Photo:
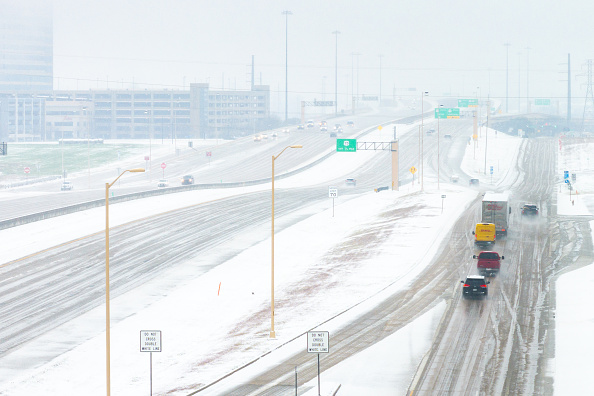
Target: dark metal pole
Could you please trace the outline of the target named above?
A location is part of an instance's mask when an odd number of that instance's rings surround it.
[[[291,11],[286,10],[281,13],[286,16],[286,36],[285,49],[286,47],[285,56],[285,110],[285,122],[287,122],[288,118],[288,16],[293,14],[292,13]]]
[[[337,85],[338,87],[337,80],[337,42],[338,34],[340,34],[341,33],[337,30],[333,32],[332,32],[335,36],[335,115],[339,114],[338,113],[337,108]]]

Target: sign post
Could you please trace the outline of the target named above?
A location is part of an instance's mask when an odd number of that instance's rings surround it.
[[[441,213],[443,213],[443,210],[444,200],[446,197],[445,193],[444,195],[441,195],[442,200],[442,204]]]
[[[338,195],[338,189],[335,187],[329,187],[329,198],[332,198],[332,202],[333,204],[332,209],[333,207],[332,216],[333,218],[334,216],[334,200]]]
[[[320,389],[320,353],[329,353],[329,331],[311,331],[307,333],[307,353],[317,353],[318,357],[318,396],[322,395],[321,394]]]
[[[161,167],[163,171],[163,178],[165,178],[164,172],[166,167],[166,163],[165,165],[164,161],[161,165]]]
[[[414,174],[415,174],[417,170],[413,165],[409,170],[413,176],[412,184],[414,187]]]
[[[152,396],[152,352],[161,352],[161,330],[140,330],[140,352],[150,352],[150,395]]]

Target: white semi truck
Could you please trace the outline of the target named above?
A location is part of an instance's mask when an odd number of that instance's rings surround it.
[[[482,214],[481,223],[491,223],[495,224],[496,232],[496,236],[506,236],[507,234],[509,223],[509,215],[511,212],[511,208],[509,205],[509,196],[508,192],[500,193],[487,192],[483,197],[482,204]]]

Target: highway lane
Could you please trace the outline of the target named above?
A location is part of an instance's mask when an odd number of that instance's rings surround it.
[[[567,268],[590,262],[592,255],[590,246],[584,246],[585,234],[589,232],[588,219],[566,219],[556,217],[554,197],[556,162],[555,143],[552,139],[524,140],[516,172],[507,176],[512,182],[512,229],[506,241],[497,242],[496,249],[506,256],[501,274],[492,279],[489,298],[483,301],[461,299],[460,282],[468,273],[476,273],[476,261],[470,258],[476,251],[470,231],[478,220],[480,195],[466,215],[459,219],[440,253],[410,289],[397,293],[382,305],[333,334],[333,354],[321,357],[324,370],[362,350],[397,330],[442,299],[447,300],[448,306],[434,339],[432,347],[406,394],[421,395],[450,394],[552,394],[546,363],[554,354],[552,313],[555,307],[550,285],[556,276]],[[303,384],[317,376],[316,367],[306,353],[300,353],[244,384],[238,381],[230,394],[287,395],[294,393],[294,367],[299,367],[299,384]],[[525,201],[542,202],[541,220],[530,221],[521,217],[518,208]],[[196,390],[195,394],[217,394],[219,383]],[[235,380],[232,375],[223,380],[227,385]]]
[[[255,142],[251,136],[211,146],[201,147],[196,149],[186,148],[182,150],[180,155],[170,154],[152,160],[152,172],[143,174],[126,174],[109,190],[114,194],[119,195],[156,189],[157,180],[162,177],[161,163],[167,163],[166,175],[177,175],[168,177],[172,186],[180,185],[179,178],[185,174],[192,174],[198,184],[236,182],[271,178],[271,156],[277,154],[288,145],[301,144],[303,149],[293,149],[290,155],[284,154],[281,160],[275,162],[275,173],[279,175],[289,170],[296,169],[310,162],[324,153],[331,152],[335,146],[334,139],[330,138],[328,133],[321,133],[317,126],[310,130],[298,131],[294,128],[287,134],[281,132],[277,139],[270,138],[265,141]],[[87,172],[81,172],[76,176],[72,175],[69,179],[74,181],[75,190],[59,192],[60,181],[47,182],[1,191],[0,198],[0,221],[88,201],[105,199],[105,183],[113,181],[118,176],[117,169],[121,170],[145,166],[145,161],[140,159],[136,161],[127,160],[98,169],[93,169],[91,175],[91,189],[85,188],[89,185]],[[348,118],[356,121],[355,128],[344,128],[343,138],[358,136],[363,129],[404,117],[419,117],[407,108],[402,107],[384,114],[370,113],[357,116],[336,118],[345,125]],[[206,151],[211,151],[212,157],[206,157]]]

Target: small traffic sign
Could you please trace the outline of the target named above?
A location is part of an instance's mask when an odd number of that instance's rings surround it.
[[[414,166],[410,168],[409,170],[414,176],[414,172],[415,174],[417,170]]]
[[[207,157],[211,157],[212,155],[211,151],[207,151],[206,154]]]
[[[141,330],[140,333],[140,352],[161,352],[161,330]]]
[[[311,331],[307,333],[307,353],[329,353],[329,331]]]
[[[564,171],[564,179],[568,179],[569,177],[569,173],[566,169],[566,171]]]
[[[161,168],[164,169],[166,168],[166,164],[164,163],[165,162],[161,163]]]
[[[329,198],[337,198],[338,196],[338,189],[335,187],[329,187]]]
[[[490,166],[490,174],[493,174],[493,166]]]
[[[30,168],[28,167],[24,167],[24,173],[28,174],[30,172]]]

